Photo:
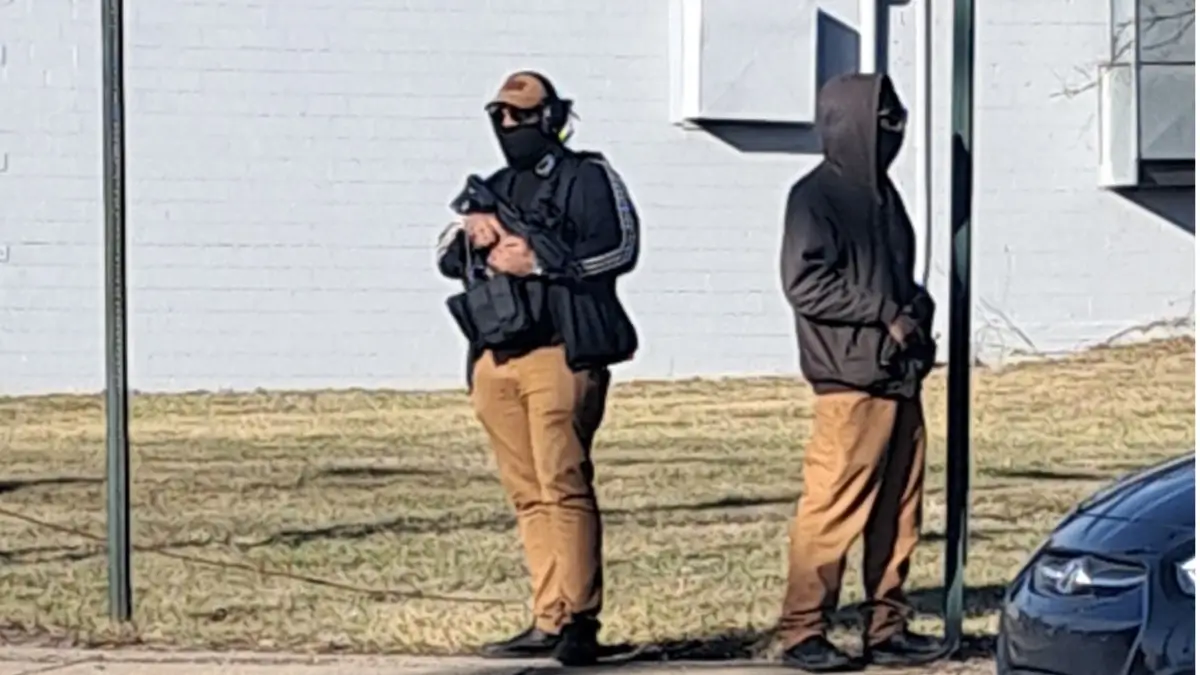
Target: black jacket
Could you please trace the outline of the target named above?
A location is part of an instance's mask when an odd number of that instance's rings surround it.
[[[571,253],[568,270],[540,269],[522,283],[539,286],[551,324],[546,343],[561,342],[565,348],[569,367],[577,371],[610,365],[631,359],[639,344],[636,330],[617,295],[617,278],[635,268],[640,248],[640,227],[637,213],[624,183],[603,157],[596,153],[576,153],[561,147],[531,171],[518,171],[504,167],[486,181],[496,194],[521,211],[545,215],[551,229]],[[474,272],[465,266],[468,259],[480,265],[486,260],[487,251],[468,251],[469,243],[459,223],[443,232],[438,245],[438,270],[446,277],[463,281]],[[481,351],[478,345],[470,345],[469,362],[473,363]]]
[[[826,159],[793,186],[788,196],[781,256],[782,283],[787,299],[794,311],[802,372],[818,393],[854,389],[881,396],[913,397],[920,392],[920,382],[933,366],[932,299],[914,280],[915,242],[911,223],[878,155],[879,102],[896,96],[886,75],[846,75],[837,77],[822,89],[818,101],[818,123]],[[886,327],[903,312],[913,316],[922,329],[901,353]]]

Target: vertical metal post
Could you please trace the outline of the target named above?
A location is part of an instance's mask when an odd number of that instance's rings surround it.
[[[859,16],[859,73],[877,73],[886,74],[888,70],[888,63],[890,32],[890,0],[858,0]]]
[[[915,24],[915,42],[917,50],[916,67],[916,91],[912,125],[918,134],[919,149],[915,157],[915,195],[914,224],[917,228],[916,253],[917,267],[915,277],[920,284],[927,287],[929,283],[933,234],[933,174],[934,148],[932,126],[932,88],[933,83],[932,70],[933,22],[934,0],[919,0],[918,10],[920,15]]]
[[[859,14],[859,73],[871,73],[880,72],[879,41],[878,31],[880,23],[879,15],[881,8],[881,0],[859,0],[858,4]]]
[[[890,35],[890,12],[891,0],[876,0],[877,4],[875,15],[874,44],[874,50],[875,72],[886,75],[889,71]]]
[[[971,344],[971,215],[974,73],[975,0],[955,0],[953,32],[952,103],[952,181],[951,212],[952,234],[950,294],[950,326],[948,392],[947,470],[945,588],[945,620],[946,642],[953,654],[961,647],[963,625],[964,583],[963,573],[967,554],[971,440],[970,435],[972,349]]]
[[[127,326],[126,305],[125,217],[126,213],[123,54],[123,0],[102,0],[103,127],[103,164],[105,223],[106,406],[107,452],[107,520],[110,614],[118,622],[130,621],[132,614],[130,514],[130,461],[126,330]]]
[[[1142,88],[1141,83],[1142,65],[1141,44],[1143,13],[1143,0],[1134,0],[1132,10],[1132,24],[1128,41],[1131,84],[1133,94],[1134,140],[1134,156],[1140,159],[1142,155],[1143,122],[1142,107]],[[1141,161],[1137,161],[1134,175],[1139,182],[1142,176]],[[1109,15],[1112,15],[1111,2]]]

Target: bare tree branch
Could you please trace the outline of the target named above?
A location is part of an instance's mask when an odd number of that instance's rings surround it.
[[[1173,22],[1177,22],[1169,35],[1155,42],[1150,42],[1139,45],[1140,50],[1150,51],[1179,43],[1194,25],[1195,19],[1195,10],[1194,5],[1192,8],[1163,14],[1152,14],[1142,20],[1141,32],[1149,33],[1161,25]],[[1115,62],[1119,61],[1130,52],[1136,41],[1132,35],[1117,44],[1118,37],[1123,37],[1129,28],[1133,27],[1134,21],[1130,20],[1118,24],[1114,41],[1111,60]]]
[[[1140,51],[1153,51],[1181,43],[1193,28],[1195,21],[1195,3],[1190,7],[1174,11],[1158,13],[1151,12],[1146,15],[1139,17],[1139,21],[1128,20],[1117,23],[1114,27],[1109,60],[1087,66],[1076,66],[1073,70],[1076,76],[1069,78],[1075,82],[1069,82],[1067,78],[1058,77],[1062,88],[1051,95],[1051,98],[1073,98],[1098,87],[1099,83],[1094,70],[1105,63],[1116,63],[1127,57],[1136,44]],[[1169,32],[1163,37],[1138,45],[1137,33],[1152,34],[1157,28],[1169,26]]]

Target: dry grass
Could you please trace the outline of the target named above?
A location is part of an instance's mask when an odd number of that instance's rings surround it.
[[[133,409],[135,542],[165,551],[337,580],[357,586],[515,599],[502,605],[371,596],[238,569],[198,565],[149,553],[135,556],[137,624],[135,639],[157,645],[427,652],[459,651],[518,628],[525,622],[526,581],[507,506],[493,476],[490,458],[462,394],[354,392],[140,396]],[[596,450],[602,506],[606,509],[609,594],[605,638],[639,642],[740,636],[771,625],[780,602],[785,534],[799,482],[811,397],[796,380],[648,383],[618,387]],[[968,576],[972,632],[992,631],[997,591],[1068,507],[1110,478],[1194,447],[1194,344],[1187,340],[1086,353],[1071,360],[979,373],[975,383],[973,537]],[[99,535],[104,532],[102,407],[98,397],[52,397],[0,400],[0,445],[3,449],[0,507]],[[106,619],[106,568],[102,548],[90,541],[0,516],[0,635],[11,639],[50,634],[88,643],[115,639]],[[936,374],[926,397],[932,436],[926,543],[919,550],[910,586],[927,625],[940,603],[945,389],[942,374]],[[847,600],[861,592],[852,566]]]

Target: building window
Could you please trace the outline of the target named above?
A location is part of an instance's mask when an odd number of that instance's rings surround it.
[[[1114,45],[1118,50],[1131,41],[1130,50],[1135,46],[1137,51],[1135,66],[1138,70],[1139,148],[1142,162],[1194,162],[1195,126],[1195,0],[1136,0],[1136,35],[1127,29],[1125,40]]]

